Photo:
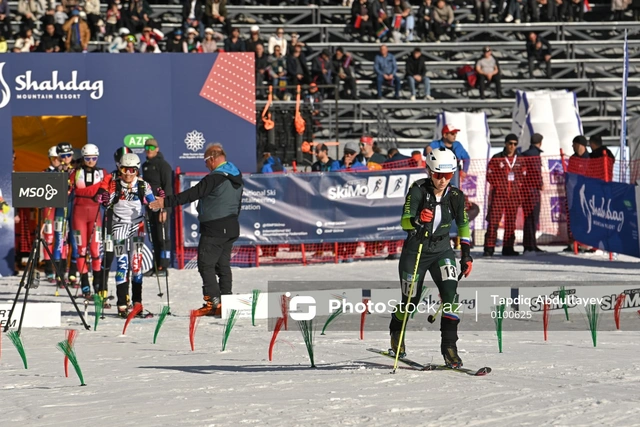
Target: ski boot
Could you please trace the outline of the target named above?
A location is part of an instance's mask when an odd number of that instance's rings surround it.
[[[138,309],[137,305],[138,306],[141,306],[139,313],[135,316],[136,318],[143,319],[152,318],[153,314],[147,310],[144,310],[141,303],[139,302],[135,302],[134,305],[134,310]]]
[[[441,351],[444,358],[444,363],[447,367],[455,369],[461,368],[463,365],[463,363],[457,352],[457,349],[455,345],[451,345],[449,346],[445,346],[441,347]]]
[[[399,354],[400,358],[406,357],[406,350],[404,340],[404,336],[401,344],[399,344],[401,331],[390,331],[390,343],[391,347],[389,350],[389,354],[394,355]]]
[[[82,296],[86,299],[88,300],[93,298],[91,291],[91,286],[90,286],[88,274],[87,275],[86,273],[81,275],[81,286]]]
[[[202,316],[208,316],[221,317],[221,304],[219,298],[215,297],[204,296],[203,298],[205,302],[201,308],[195,310],[195,315],[199,317]]]
[[[126,305],[122,305],[118,306],[118,316],[125,319],[128,317],[129,311],[129,307]]]
[[[109,309],[111,308],[111,304],[109,303],[109,299],[108,294],[106,290],[101,290],[103,291],[99,291],[98,293],[101,297],[103,301],[103,309]]]

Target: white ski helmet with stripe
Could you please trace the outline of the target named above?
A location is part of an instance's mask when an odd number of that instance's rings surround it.
[[[58,147],[56,146],[52,146],[48,151],[48,157],[52,158],[53,157],[58,157]]]
[[[82,156],[99,156],[99,150],[97,146],[93,144],[87,144],[82,147],[81,153],[82,151]]]
[[[427,156],[426,162],[429,170],[433,172],[446,173],[455,172],[457,169],[457,159],[454,153],[450,150],[446,148],[442,147],[437,149],[432,150]]]
[[[140,168],[140,160],[137,154],[133,153],[127,153],[122,156],[120,163],[120,167],[134,167],[138,169]]]

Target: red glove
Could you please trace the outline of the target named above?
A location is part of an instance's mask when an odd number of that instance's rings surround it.
[[[420,214],[420,221],[423,223],[428,223],[432,221],[434,216],[434,214],[432,210],[428,209],[423,209]]]

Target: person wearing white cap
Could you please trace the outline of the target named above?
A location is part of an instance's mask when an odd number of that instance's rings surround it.
[[[183,53],[197,53],[202,51],[200,43],[197,39],[198,32],[193,27],[187,28],[187,36],[183,42]]]
[[[218,49],[217,43],[214,37],[214,31],[210,28],[206,28],[204,31],[204,38],[201,44],[203,53],[215,53]]]
[[[256,47],[259,43],[264,46],[265,42],[260,35],[260,29],[258,25],[253,25],[250,29],[250,35],[249,39],[245,42],[247,52],[256,52]]]

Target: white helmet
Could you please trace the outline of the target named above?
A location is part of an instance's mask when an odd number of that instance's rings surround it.
[[[138,169],[140,168],[140,160],[137,154],[133,153],[128,153],[123,155],[120,161],[120,167],[134,167]]]
[[[87,144],[85,145],[84,145],[81,151],[82,152],[82,156],[99,156],[99,150],[97,146],[93,144]]]
[[[442,147],[442,148],[432,150],[427,156],[426,162],[428,167],[430,171],[435,172],[444,173],[455,172],[457,169],[457,159],[454,153],[450,150],[446,148]]]
[[[57,146],[52,146],[48,151],[48,157],[58,157]]]

